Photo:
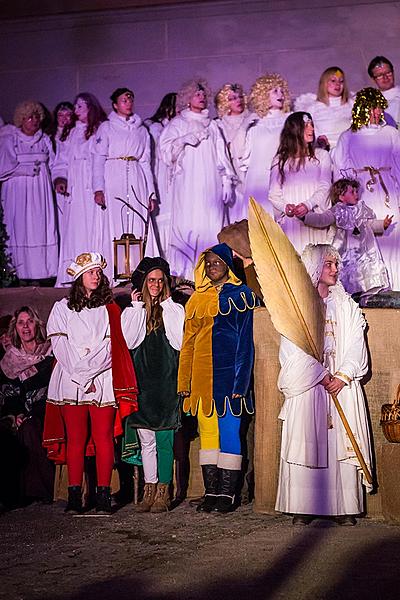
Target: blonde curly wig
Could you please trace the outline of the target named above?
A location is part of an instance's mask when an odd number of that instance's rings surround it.
[[[247,108],[247,97],[245,93],[242,85],[237,83],[226,83],[217,93],[214,100],[217,111],[219,118],[229,113],[229,106],[228,97],[230,92],[238,93],[244,97],[244,108]]]
[[[15,109],[13,121],[15,126],[19,128],[22,126],[23,119],[31,116],[35,113],[39,114],[41,123],[45,116],[44,110],[42,105],[38,102],[34,100],[27,100],[19,103]]]
[[[212,93],[207,81],[201,78],[197,78],[186,82],[181,88],[177,94],[176,105],[177,113],[189,107],[190,101],[196,92],[200,89],[204,89],[208,103],[211,97]]]
[[[283,112],[288,113],[290,110],[290,94],[287,80],[277,73],[266,74],[258,78],[253,85],[250,92],[249,102],[251,109],[255,111],[260,118],[266,116],[271,108],[271,104],[269,94],[270,91],[277,87],[281,87],[284,93],[285,98],[283,106]]]

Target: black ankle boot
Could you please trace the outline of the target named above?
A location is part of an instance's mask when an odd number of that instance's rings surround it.
[[[96,493],[96,513],[111,514],[111,491],[109,486],[98,486]]]
[[[234,502],[237,483],[241,472],[239,470],[223,469],[218,469],[219,473],[219,481],[218,496],[213,510],[214,512],[225,513],[231,512],[235,510],[236,506]]]
[[[218,470],[217,465],[208,464],[210,465],[202,465],[202,470],[203,478],[205,489],[205,495],[203,501],[198,505],[196,510],[199,512],[211,512],[215,505],[217,500],[218,484]]]
[[[78,514],[82,512],[82,492],[80,486],[68,486],[68,502],[64,512],[69,512]]]

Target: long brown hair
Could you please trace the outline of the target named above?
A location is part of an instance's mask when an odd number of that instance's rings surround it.
[[[74,101],[74,107],[79,98],[80,99],[83,100],[86,104],[88,108],[88,118],[87,125],[85,133],[85,137],[87,141],[93,134],[95,134],[98,128],[101,123],[107,120],[107,116],[100,103],[96,97],[92,94],[87,92],[82,92],[77,95]]]
[[[280,143],[276,154],[277,162],[274,159],[274,164],[278,164],[278,168],[281,180],[281,184],[284,184],[285,176],[284,169],[287,162],[289,168],[298,171],[305,165],[306,159],[316,158],[314,150],[313,143],[306,143],[304,139],[305,123],[305,117],[312,120],[311,113],[298,111],[291,114],[286,120],[280,136]]]
[[[158,270],[158,266],[146,275],[142,288],[142,297],[145,307],[147,315],[146,320],[146,330],[148,334],[155,330],[155,332],[163,325],[162,314],[162,306],[159,304],[170,296],[170,287],[168,278],[162,270],[163,280],[163,287],[161,292],[157,298],[153,299],[148,291],[147,282],[149,276],[154,270]]]
[[[9,325],[8,334],[11,340],[12,345],[17,348],[21,348],[22,343],[18,333],[16,329],[16,325],[18,318],[21,313],[25,312],[34,320],[35,324],[35,340],[37,344],[42,343],[46,341],[46,327],[44,321],[40,319],[39,315],[32,307],[28,306],[22,306],[14,312],[13,318],[11,320]]]
[[[92,293],[90,297],[87,297],[85,289],[83,285],[83,275],[80,276],[73,282],[67,304],[69,309],[79,312],[84,308],[96,308],[113,302],[113,295],[109,283],[110,282],[102,270],[101,273],[101,277],[99,285]]]

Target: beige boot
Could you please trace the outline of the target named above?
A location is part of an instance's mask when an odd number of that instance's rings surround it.
[[[145,483],[143,496],[141,502],[134,506],[135,512],[149,512],[154,502],[156,497],[157,487],[157,483]]]
[[[165,512],[169,510],[171,501],[170,498],[169,488],[169,484],[165,484],[157,483],[157,492],[155,500],[151,507],[150,512],[154,513],[158,513]]]

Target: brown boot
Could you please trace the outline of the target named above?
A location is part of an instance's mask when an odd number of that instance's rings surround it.
[[[141,502],[134,506],[135,511],[141,513],[145,512],[149,512],[154,502],[156,497],[157,487],[157,483],[145,483],[143,496]]]
[[[171,503],[169,489],[169,484],[157,483],[157,492],[155,500],[151,507],[150,512],[155,513],[159,513],[168,511]]]

